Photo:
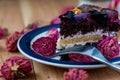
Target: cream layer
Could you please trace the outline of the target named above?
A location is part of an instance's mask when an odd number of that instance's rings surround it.
[[[108,36],[108,32],[104,32],[104,34],[102,29],[99,29],[93,32],[89,32],[85,34],[81,34],[81,31],[75,34],[64,38],[64,36],[61,36],[60,39],[63,40],[61,39],[67,40],[75,38],[79,38],[84,36],[88,37],[86,36],[97,35],[103,36],[104,35]]]
[[[70,36],[69,36],[65,38],[63,37],[65,36],[62,36],[59,38],[57,48],[60,49],[63,47],[66,48],[74,46],[76,43],[76,45],[80,44],[83,45],[87,43],[88,42],[96,42],[99,40],[90,40],[90,39],[86,41],[76,42],[73,44],[74,43],[70,44],[72,43],[66,44],[62,44],[61,41],[64,40],[70,40],[80,38],[84,37],[83,36],[88,38],[88,37],[96,35],[98,35],[102,37],[104,35],[109,36],[107,35],[111,36],[115,36],[116,32],[108,32],[110,33],[106,32],[106,34],[104,31],[104,34],[102,29],[100,30],[101,29],[97,30],[94,32],[90,32],[86,34],[82,35],[81,32],[78,32],[77,34]]]

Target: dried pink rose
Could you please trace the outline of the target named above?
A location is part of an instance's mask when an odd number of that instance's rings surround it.
[[[32,47],[35,52],[47,57],[48,57],[54,54],[56,50],[56,43],[52,38],[48,37],[42,37],[38,39],[34,42],[33,41]]]
[[[75,8],[74,6],[67,6],[63,8],[62,8],[60,12],[60,14],[65,14],[66,12]]]
[[[98,43],[97,47],[101,52],[107,59],[112,59],[118,57],[119,53],[119,46],[117,38],[112,36],[103,36],[102,40],[99,40]]]
[[[60,18],[58,17],[53,18],[50,22],[50,24],[57,24],[61,23]]]
[[[63,80],[84,80],[88,78],[88,75],[86,71],[85,70],[73,68],[74,69],[69,69],[69,71],[64,73]]]
[[[53,28],[49,30],[48,30],[46,34],[46,36],[51,38],[56,42],[57,42],[59,35],[58,29],[57,28]]]
[[[10,52],[13,52],[18,51],[17,44],[18,39],[21,37],[22,33],[15,31],[17,32],[15,32],[11,35],[7,37],[6,42],[6,50]]]
[[[4,36],[7,36],[8,34],[8,29],[7,28],[3,28],[4,34]]]
[[[8,34],[8,30],[5,28],[0,28],[0,39],[1,39]]]
[[[27,76],[28,72],[29,74],[32,69],[32,66],[30,60],[24,57],[18,56],[13,56],[11,57],[5,61],[1,67],[1,69],[2,77],[6,79],[7,80],[17,80],[18,78],[22,78]]]
[[[73,54],[69,54],[70,60],[74,62],[91,62],[95,61],[95,60],[88,56],[80,54],[76,54],[72,53]]]
[[[23,32],[23,34],[35,29],[39,28],[40,24],[40,22],[35,22],[31,24],[30,24],[21,31],[22,34]]]
[[[4,31],[1,27],[0,29],[0,39],[3,38],[4,34]]]
[[[44,56],[48,57],[54,54],[56,50],[56,43],[58,39],[59,35],[58,29],[57,28],[53,28],[49,30],[48,30],[45,37],[42,37],[38,39],[34,42],[33,43],[32,47],[34,50],[36,52]]]

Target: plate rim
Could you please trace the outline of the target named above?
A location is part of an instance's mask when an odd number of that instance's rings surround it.
[[[58,61],[57,63],[56,62],[53,63],[53,62],[50,62],[51,61],[41,60],[41,59],[28,55],[29,54],[22,50],[20,44],[20,42],[26,35],[28,35],[36,30],[44,28],[47,29],[46,31],[48,30],[48,27],[51,27],[52,28],[52,27],[56,27],[57,26],[58,28],[59,24],[47,25],[47,26],[43,26],[37,29],[33,30],[21,36],[19,39],[17,43],[18,50],[20,51],[20,53],[22,53],[24,56],[28,57],[30,59],[34,60],[35,61],[42,63],[42,64],[51,65],[51,66],[56,66],[56,67],[63,67],[63,68],[83,68],[83,69],[95,69],[95,68],[102,68],[102,67],[106,67],[106,65],[100,63],[99,64],[94,64],[94,63],[91,65],[90,64],[87,64],[87,65],[81,65],[80,64],[78,65],[78,64],[75,65],[75,64],[73,65],[73,64],[65,64],[63,63],[61,64],[61,63],[59,63],[60,60],[56,60],[56,61]],[[113,64],[119,64],[120,63],[120,61],[113,61]],[[84,62],[73,62],[73,63],[84,63]],[[68,61],[61,61],[61,62],[68,62]],[[52,59],[54,62],[55,60]],[[53,26],[51,27],[51,26]],[[43,57],[41,56],[41,57]],[[44,58],[46,58],[44,57]],[[44,31],[43,31],[44,32]],[[39,55],[40,56],[40,55]],[[49,58],[50,59],[50,58]]]

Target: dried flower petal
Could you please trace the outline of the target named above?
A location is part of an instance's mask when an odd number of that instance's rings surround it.
[[[76,54],[72,53],[73,54],[69,54],[70,60],[74,62],[91,62],[95,61],[95,60],[88,56],[80,54]]]
[[[69,69],[69,71],[64,73],[63,80],[84,80],[88,78],[88,75],[86,71],[85,70],[73,68],[74,69]]]
[[[4,36],[8,35],[8,29],[7,28],[3,28],[4,34]]]
[[[59,35],[59,33],[57,29],[58,28],[53,28],[49,30],[47,31],[49,32],[47,32],[45,37],[42,37],[38,39],[34,42],[33,43],[32,47],[34,51],[44,56],[48,57],[54,54],[56,50],[56,43],[58,39]]]
[[[18,39],[24,34],[34,29],[37,29],[39,25],[39,23],[37,22],[29,25],[20,32],[15,31],[12,35],[8,36],[8,38],[6,40],[6,47],[7,51],[12,52],[18,51],[17,44]]]
[[[0,39],[7,35],[8,34],[8,30],[5,28],[0,28]]]
[[[26,76],[32,69],[31,63],[29,59],[27,59],[24,57],[17,56],[13,56],[11,57],[5,61],[1,67],[1,71],[3,78],[5,78],[7,80],[17,80],[15,79],[26,77]]]
[[[60,18],[58,17],[53,18],[50,22],[50,24],[57,24],[61,23]]]
[[[15,31],[12,35],[8,36],[8,38],[6,40],[6,50],[10,52],[13,52],[18,51],[17,46],[17,42],[20,37],[21,37],[22,33],[16,31],[16,33]]]
[[[51,38],[56,42],[57,42],[59,35],[58,29],[57,28],[53,28],[49,30],[48,29],[46,36]]]
[[[116,37],[108,36],[103,36],[102,40],[99,40],[98,43],[97,47],[101,52],[107,59],[112,59],[118,57],[119,53],[119,46],[118,41]]]
[[[32,47],[34,51],[44,56],[48,57],[54,54],[56,50],[56,43],[52,38],[48,37],[42,37],[38,39],[34,42],[33,41]]]
[[[0,39],[3,38],[4,34],[4,32],[2,28],[0,28]]]

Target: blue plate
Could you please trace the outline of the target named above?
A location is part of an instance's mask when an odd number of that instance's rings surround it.
[[[88,63],[83,62],[79,62],[63,61],[59,60],[59,58],[55,59],[47,58],[35,53],[32,49],[31,46],[32,42],[38,38],[45,35],[44,33],[50,29],[53,28],[59,28],[59,24],[54,24],[56,25],[50,25],[39,28],[31,31],[22,36],[18,41],[17,45],[20,52],[27,57],[38,62],[45,64],[59,67],[68,68],[74,68],[72,67],[76,68],[91,69],[99,68],[104,67],[105,67],[105,65],[97,62],[90,62],[92,63],[86,62]],[[109,61],[113,63],[116,64],[120,63],[120,57],[116,58]]]

